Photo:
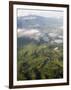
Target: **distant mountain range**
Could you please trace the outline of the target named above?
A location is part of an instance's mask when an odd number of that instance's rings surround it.
[[[57,20],[57,16],[56,18],[50,17],[52,18],[48,17],[44,17],[35,15],[27,15],[29,16],[25,16],[17,17],[17,27],[18,31],[17,29],[17,35],[18,39],[17,40],[18,47],[22,47],[24,45],[31,43],[39,44],[46,43],[51,43],[49,44],[57,43],[58,44],[63,43],[63,30],[62,25],[63,27],[63,21],[62,17],[58,19]]]
[[[29,29],[33,28],[40,29],[46,29],[48,27],[53,27],[51,28],[59,27],[63,26],[63,18],[62,17],[58,19],[56,16],[56,18],[52,17],[46,17],[35,15],[30,15],[26,16],[23,16],[17,17],[17,28],[22,28]]]

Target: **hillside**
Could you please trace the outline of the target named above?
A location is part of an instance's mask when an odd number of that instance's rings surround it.
[[[21,49],[18,50],[18,54],[17,56],[18,60],[17,65],[18,71],[17,75],[18,75],[17,79],[20,80],[27,80],[42,79],[47,79],[62,78],[63,76],[63,52],[62,47],[60,44],[56,49],[55,47],[57,46],[53,45],[55,46],[50,46],[49,44],[49,46],[45,44],[40,45],[30,44],[26,46],[21,48]]]
[[[26,16],[21,16],[17,17],[17,80],[27,80],[44,79],[54,79],[63,78],[63,19],[61,16],[59,19],[55,17],[47,17],[35,15],[30,15]]]

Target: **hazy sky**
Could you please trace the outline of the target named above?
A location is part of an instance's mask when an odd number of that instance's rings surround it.
[[[50,11],[50,10],[45,11],[41,10],[42,11],[38,10],[30,10],[26,9],[28,10],[21,9],[17,9],[17,16],[22,16],[33,15],[37,15],[47,17],[57,17],[55,18],[60,17],[58,18],[63,17],[64,14],[63,11],[57,11],[59,10],[54,11]]]

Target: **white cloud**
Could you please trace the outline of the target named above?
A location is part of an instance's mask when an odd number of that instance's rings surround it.
[[[35,36],[40,36],[41,33],[37,30],[36,29],[26,30],[22,29],[18,29],[17,32],[18,37],[24,37],[22,36],[32,37],[33,38]]]

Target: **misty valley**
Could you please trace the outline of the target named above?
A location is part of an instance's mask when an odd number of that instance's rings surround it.
[[[63,78],[63,17],[58,18],[56,17],[45,17],[37,15],[28,15],[26,16],[21,16],[17,17],[17,80],[32,80],[49,79],[56,79]]]

